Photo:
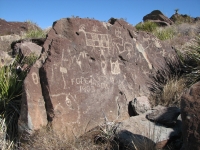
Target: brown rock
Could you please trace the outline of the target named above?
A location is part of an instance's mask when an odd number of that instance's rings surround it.
[[[121,143],[122,143],[128,147],[127,149],[154,149],[154,147],[159,148],[163,148],[169,140],[174,138],[175,137],[180,136],[181,130],[178,130],[181,126],[180,122],[177,122],[173,128],[163,127],[165,126],[158,125],[145,118],[146,114],[152,111],[148,111],[147,113],[143,114],[137,116],[131,117],[128,119],[120,123],[116,130],[116,135]]]
[[[153,112],[150,113],[146,115],[146,118],[157,123],[159,123],[166,126],[171,126],[175,124],[179,115],[180,115],[180,109],[176,107],[165,107],[162,106],[154,108]]]
[[[190,149],[195,150],[199,150],[200,148],[200,93],[200,82],[198,82],[192,86],[189,90],[185,92],[181,99],[181,111],[182,123],[182,127],[183,141],[184,145],[183,145],[182,149],[186,150]]]
[[[164,26],[168,25],[168,26],[173,24],[173,21],[172,21],[167,17],[160,11],[159,10],[155,10],[153,11],[149,14],[147,14],[147,15],[143,17],[143,21],[145,22],[146,21],[151,21],[157,23],[161,25],[165,25]]]
[[[151,109],[151,106],[149,100],[146,96],[140,96],[142,97],[138,97],[133,100],[132,100],[131,104],[133,109],[136,114],[142,114],[146,112],[146,111]]]
[[[49,54],[47,59],[42,56],[41,59],[44,64],[37,62],[35,66],[41,67],[39,71],[40,81],[42,90],[34,94],[40,97],[44,97],[46,108],[48,121],[51,123],[54,130],[64,136],[69,136],[73,135],[78,136],[96,126],[103,123],[105,120],[114,121],[120,121],[129,118],[128,109],[128,103],[135,97],[142,95],[148,95],[149,93],[147,86],[148,76],[160,65],[164,65],[164,56],[174,55],[172,49],[161,45],[158,39],[148,33],[142,32],[136,32],[135,28],[122,20],[114,20],[111,24],[89,19],[85,19],[75,18],[71,19],[67,18],[56,21],[48,34],[47,38],[44,44],[44,54]],[[34,95],[31,95],[26,98],[27,105]],[[30,118],[33,118],[32,113],[29,113]],[[29,91],[34,90],[34,85],[32,90],[31,86]],[[27,81],[32,82],[30,77]],[[33,111],[31,107],[27,110]]]
[[[15,34],[19,35],[23,32],[27,32],[30,29],[37,29],[35,28],[39,29],[36,25],[26,22],[7,22],[6,20],[0,19],[0,36],[7,35]]]

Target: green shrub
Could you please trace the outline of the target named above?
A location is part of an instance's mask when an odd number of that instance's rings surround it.
[[[137,30],[145,31],[149,32],[153,32],[155,30],[157,30],[155,29],[159,26],[155,23],[150,21],[145,21],[147,22],[137,24],[135,27]]]
[[[45,38],[46,36],[45,32],[43,30],[35,29],[33,30],[31,30],[27,31],[23,37],[26,38]]]
[[[44,32],[36,23],[35,23],[29,20],[28,20],[24,22],[28,24],[28,30],[23,36],[23,38],[45,38],[46,36],[45,30]]]
[[[170,27],[166,28],[160,28],[156,30],[155,29],[153,33],[158,39],[162,40],[166,40],[171,39],[175,36],[176,33],[174,29],[172,28],[168,28]]]

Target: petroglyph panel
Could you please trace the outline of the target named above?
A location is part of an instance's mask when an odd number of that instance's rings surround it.
[[[51,118],[53,126],[57,124],[58,130],[61,128],[70,131],[76,131],[79,129],[83,131],[88,130],[99,124],[103,123],[105,118],[111,121],[115,120],[120,121],[129,117],[128,111],[128,103],[135,97],[140,95],[149,94],[147,83],[147,79],[156,68],[160,61],[164,60],[163,56],[170,54],[170,50],[164,49],[165,48],[160,41],[150,34],[143,32],[136,32],[136,30],[125,22],[117,20],[113,24],[99,22],[95,20],[87,19],[81,19],[77,18],[71,19],[61,19],[55,23],[53,28],[47,37],[44,46],[45,52],[49,52],[48,58],[40,70],[40,75],[43,78],[37,76],[37,74],[30,74],[31,83],[38,84],[36,85],[42,84],[42,97],[50,103],[46,105],[48,114],[52,112],[56,116]],[[94,123],[91,125],[91,119]]]

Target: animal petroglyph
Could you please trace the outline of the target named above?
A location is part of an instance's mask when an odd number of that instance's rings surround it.
[[[152,70],[152,65],[149,60],[145,51],[145,49],[146,49],[150,46],[148,46],[144,49],[142,45],[137,41],[136,42],[136,47],[138,51],[142,53],[143,56],[147,62],[150,70],[151,68]]]
[[[32,74],[32,79],[34,84],[38,84],[39,83],[39,79],[37,74],[34,72]]]

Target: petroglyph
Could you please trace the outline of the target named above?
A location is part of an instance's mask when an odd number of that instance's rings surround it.
[[[67,120],[71,123],[79,123],[80,115],[80,109],[76,99],[76,95],[72,95],[71,93],[65,94],[67,93],[58,93],[60,94],[56,94],[50,95],[51,97],[52,98],[58,101],[59,101],[59,103],[55,105],[54,110],[56,117],[62,116],[61,121],[61,122],[65,124],[67,122],[64,122],[63,117],[67,117]],[[68,116],[68,115],[70,112],[73,113],[73,117]],[[65,108],[67,107],[68,109]]]
[[[92,31],[97,32],[98,32],[98,26],[94,25],[92,28]]]
[[[105,50],[101,49],[100,60],[101,58],[101,66],[102,72],[105,76],[106,75],[107,69],[107,63],[104,55],[104,51]]]
[[[85,26],[83,25],[81,25],[79,29],[79,31],[83,32],[85,35],[86,42],[86,46],[90,46],[94,48],[96,47],[99,48],[108,48],[109,50],[109,35],[107,34],[101,34],[89,32],[86,32],[85,30]],[[96,28],[95,31],[96,32]]]
[[[34,72],[32,74],[32,79],[34,84],[38,84],[39,83],[39,79],[37,74]]]
[[[162,48],[162,46],[160,42],[159,42],[157,38],[152,38],[152,42],[153,41],[155,46],[158,48]]]
[[[67,73],[67,69],[64,67],[63,66],[63,62],[67,60],[64,58],[64,50],[63,48],[61,62],[60,71],[62,75],[64,86],[63,88],[66,89],[66,82],[64,77],[64,73],[65,75]]]
[[[111,73],[115,75],[120,74],[120,62],[119,64],[118,60],[113,62],[110,60],[111,68]]]
[[[71,80],[71,84],[74,85],[78,85],[79,87],[80,94],[81,93],[93,93],[97,91],[99,89],[104,89],[108,90],[109,88],[110,80],[113,84],[114,81],[110,79],[105,76],[96,77],[96,78],[91,75],[90,77],[82,77],[82,76],[78,78],[72,78]]]
[[[133,49],[133,45],[131,43],[127,42],[125,42],[124,45],[124,51],[125,51],[129,52],[127,54],[128,59],[132,58],[131,57],[131,52]]]
[[[142,45],[137,41],[136,42],[136,47],[139,52],[141,52],[147,63],[148,63],[149,69],[152,69],[152,65],[149,60],[145,51],[149,46],[149,45],[144,49]]]

